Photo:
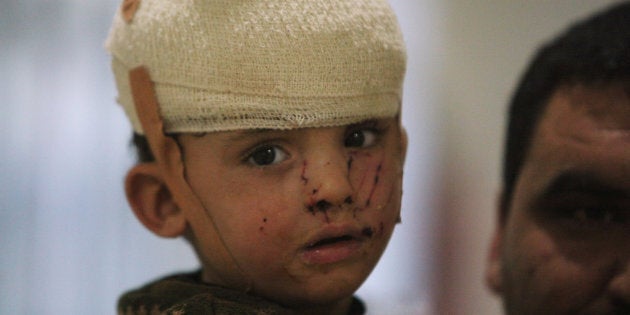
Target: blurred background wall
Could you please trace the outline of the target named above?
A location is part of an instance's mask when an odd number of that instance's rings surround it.
[[[196,269],[197,261],[184,241],[158,239],[143,228],[127,208],[122,189],[122,178],[134,159],[129,144],[130,128],[115,100],[116,93],[103,43],[119,1],[38,0],[18,1],[0,0],[0,251],[0,314],[113,314],[118,294],[168,272]],[[406,163],[403,205],[403,224],[398,227],[384,258],[358,293],[366,300],[371,314],[500,314],[499,302],[485,288],[482,280],[485,251],[493,226],[494,206],[499,187],[499,174],[505,106],[514,85],[533,49],[571,22],[614,1],[596,0],[589,1],[393,0],[408,46],[409,59],[402,118],[411,139]]]

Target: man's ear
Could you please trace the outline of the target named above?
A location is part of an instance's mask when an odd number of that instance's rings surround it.
[[[488,254],[485,275],[486,284],[491,290],[497,294],[501,294],[503,291],[503,277],[502,273],[503,265],[503,242],[505,227],[507,220],[508,202],[505,197],[504,193],[502,193],[497,200],[497,216],[495,220],[496,226],[491,241]]]
[[[184,214],[179,208],[175,202],[162,176],[160,169],[156,163],[142,163],[133,167],[127,174],[125,181],[125,190],[128,201],[135,215],[143,225],[157,235],[164,237],[176,237],[184,234],[187,227],[187,220]]]

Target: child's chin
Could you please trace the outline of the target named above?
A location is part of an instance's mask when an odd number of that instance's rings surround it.
[[[299,296],[295,296],[287,302],[293,306],[306,305],[325,305],[337,303],[353,296],[354,293],[363,281],[363,279],[356,279],[352,280],[348,279],[344,279],[339,281],[317,285],[306,289]]]
[[[281,304],[293,309],[309,309],[318,306],[324,307],[334,305],[342,302],[352,297],[357,288],[355,287],[346,289],[342,288],[335,288],[334,290],[330,290],[313,292],[309,292],[302,296],[293,296],[289,297]]]
[[[311,308],[315,306],[321,306],[323,307],[341,302],[348,298],[351,298],[362,282],[362,279],[339,279],[335,281],[310,281],[290,284],[279,284],[276,286],[267,286],[262,292],[260,289],[253,293],[292,309]]]

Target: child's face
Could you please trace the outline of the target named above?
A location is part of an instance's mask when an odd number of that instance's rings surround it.
[[[213,219],[227,247],[250,281],[255,294],[292,306],[328,303],[349,297],[366,278],[376,264],[385,248],[395,225],[399,221],[403,154],[406,145],[397,118],[370,121],[350,126],[288,130],[257,130],[209,133],[204,135],[180,135],[179,140],[182,146],[187,179],[191,187]],[[207,247],[210,241],[196,238],[195,243],[204,267],[204,281],[231,286],[240,284],[221,283],[219,273],[229,270],[216,261],[216,251]],[[202,227],[191,224],[193,234]]]

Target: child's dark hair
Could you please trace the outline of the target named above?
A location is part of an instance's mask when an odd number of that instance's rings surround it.
[[[597,86],[630,80],[630,1],[612,7],[572,26],[565,32],[539,50],[522,77],[510,103],[503,169],[503,198],[505,212],[509,208],[508,204],[512,197],[515,184],[531,144],[533,133],[549,99],[556,90],[565,85],[578,85]]]
[[[135,149],[137,157],[137,161],[141,163],[150,162],[155,161],[155,158],[150,148],[146,137],[135,132],[134,131],[131,141],[131,143]]]

